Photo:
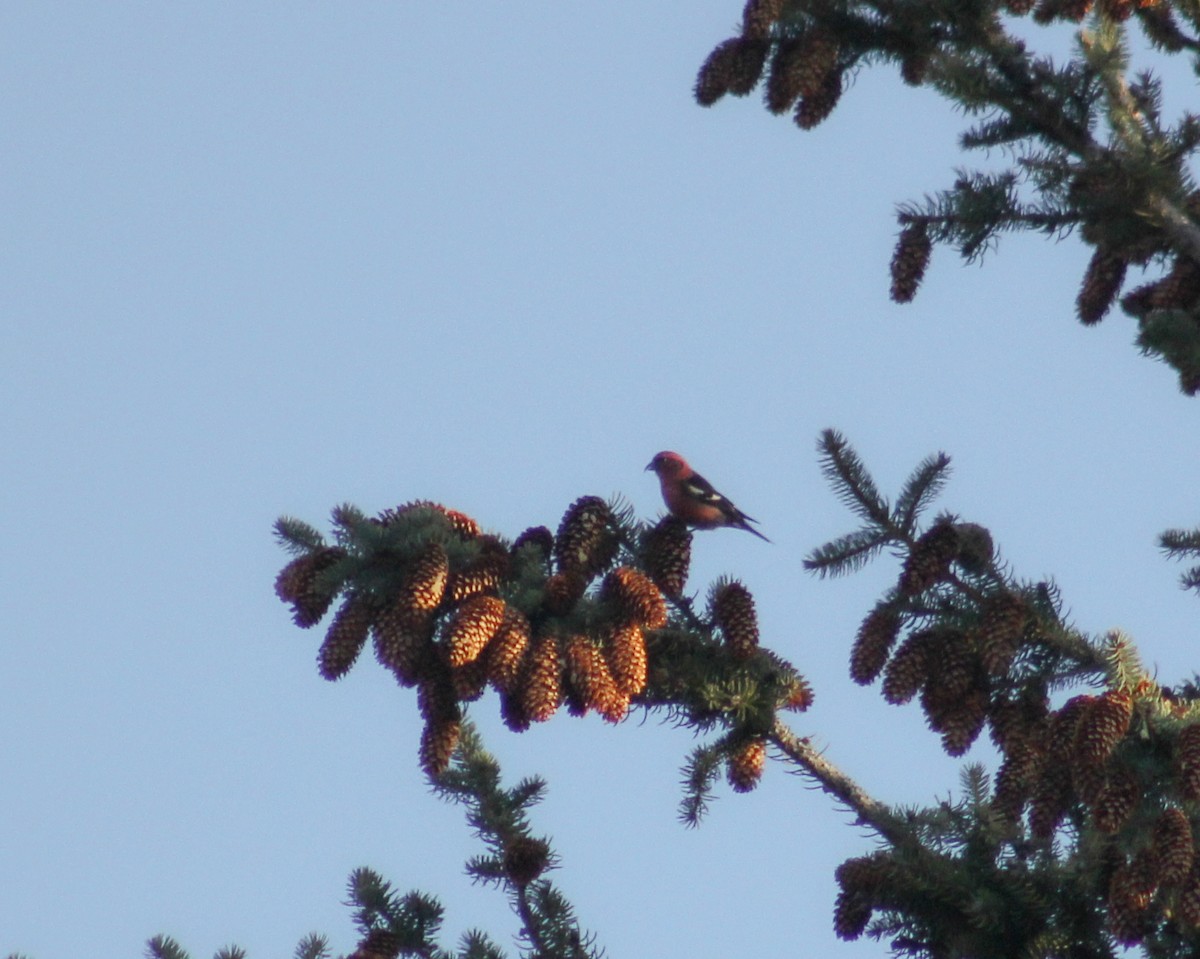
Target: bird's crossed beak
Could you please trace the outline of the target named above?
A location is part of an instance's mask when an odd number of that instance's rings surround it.
[[[653,460],[645,467],[645,471],[650,471],[654,469],[654,462]]]

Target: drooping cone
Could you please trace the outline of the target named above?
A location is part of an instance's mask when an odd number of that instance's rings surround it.
[[[709,107],[730,91],[730,87],[734,80],[739,53],[740,38],[731,38],[724,41],[712,50],[699,71],[694,88],[694,97],[699,105]]]
[[[1141,787],[1135,775],[1127,768],[1120,766],[1109,772],[1095,800],[1089,804],[1095,827],[1102,832],[1111,835],[1117,833],[1129,820],[1143,797]]]
[[[471,702],[480,698],[486,688],[488,680],[486,657],[481,657],[462,665],[451,669],[451,680],[457,700],[461,702]]]
[[[349,955],[346,959],[398,959],[402,942],[401,937],[396,933],[384,928],[374,928],[369,931],[359,943],[355,951]]]
[[[1200,800],[1200,723],[1183,727],[1176,741],[1174,759],[1174,770],[1177,787],[1182,798],[1189,801]]]
[[[506,606],[503,619],[487,650],[487,675],[494,688],[501,692],[509,692],[515,688],[525,664],[526,656],[530,646],[531,628],[528,620],[520,611],[511,606]]]
[[[927,630],[911,634],[904,640],[885,668],[881,691],[886,701],[895,705],[906,704],[924,687],[931,673],[931,654],[935,644],[933,631]]]
[[[482,555],[470,564],[451,572],[446,590],[450,602],[457,603],[475,595],[494,592],[503,581],[509,569],[509,559],[506,553],[489,552]]]
[[[753,737],[738,745],[727,757],[727,779],[736,792],[748,792],[754,789],[760,781],[765,768],[766,754],[766,740],[761,737]]]
[[[969,691],[959,702],[958,708],[947,712],[943,718],[941,731],[943,748],[948,755],[955,757],[964,755],[980,734],[986,721],[987,695],[984,690],[976,688]]]
[[[528,837],[517,837],[505,847],[503,855],[503,867],[505,875],[514,882],[520,885],[526,885],[539,877],[550,866],[550,849],[545,841]]]
[[[1091,767],[1098,767],[1106,763],[1116,747],[1129,730],[1133,709],[1132,697],[1127,690],[1109,690],[1087,706],[1076,727],[1073,757],[1076,762]]]
[[[484,595],[475,595],[466,600],[455,613],[448,626],[445,639],[445,653],[448,664],[452,667],[460,667],[477,660],[499,629],[504,619],[506,603],[497,597]]]
[[[319,622],[328,610],[337,592],[317,588],[318,575],[346,556],[344,549],[332,547],[326,547],[297,558],[286,565],[276,578],[275,589],[278,598],[292,606],[294,623],[301,628],[308,628]]]
[[[555,539],[554,552],[558,570],[569,575],[579,576],[586,582],[607,568],[614,560],[619,544],[613,527],[614,518],[608,504],[601,498],[594,496],[584,496],[572,503],[563,516]]]
[[[919,594],[944,579],[948,574],[959,547],[959,534],[952,522],[938,521],[915,542],[904,564],[899,582],[901,592],[909,596]]]
[[[646,533],[643,545],[643,560],[646,571],[653,581],[666,596],[676,599],[682,596],[687,580],[691,556],[692,534],[686,523],[673,516],[667,516]]]
[[[440,542],[432,541],[424,546],[416,557],[397,594],[396,601],[415,611],[431,612],[439,606],[445,593],[450,570],[447,552]]]
[[[799,37],[783,39],[777,46],[770,65],[765,96],[767,109],[772,113],[781,114],[787,111],[804,92],[802,88],[805,72],[805,48]]]
[[[511,551],[514,556],[526,549],[536,550],[547,564],[553,554],[554,544],[554,535],[546,526],[536,526],[524,530],[513,543]]]
[[[340,607],[319,650],[318,661],[320,674],[329,681],[339,679],[351,668],[365,644],[374,615],[368,596],[364,594],[352,594]]]
[[[1141,942],[1149,928],[1147,913],[1155,887],[1148,882],[1141,864],[1136,857],[1133,861],[1120,864],[1110,878],[1107,904],[1108,924],[1113,937],[1121,944],[1131,946]]]
[[[402,685],[413,685],[421,674],[425,660],[432,654],[432,621],[429,612],[413,611],[406,601],[392,603],[380,615],[374,623],[373,632],[375,655],[380,664],[392,671]]]
[[[771,28],[782,16],[784,4],[784,0],[747,0],[743,12],[743,35],[758,38],[764,38],[768,36]]]
[[[879,604],[866,618],[860,626],[850,657],[850,674],[853,681],[861,685],[868,685],[878,677],[887,662],[888,656],[900,629],[901,619],[896,609],[887,604]]]
[[[1195,861],[1194,834],[1188,817],[1179,807],[1169,807],[1160,814],[1153,829],[1151,851],[1153,877],[1158,884],[1165,886],[1179,886],[1185,882]]]
[[[1038,779],[1045,754],[1040,745],[1031,741],[1023,740],[1013,744],[997,772],[995,779],[993,806],[1012,822],[1017,821],[1031,796]]]
[[[984,668],[992,676],[1000,676],[1006,673],[1018,649],[1029,615],[1028,607],[1022,598],[1012,593],[1004,592],[988,598],[985,604],[976,635],[976,641]]]
[[[745,659],[753,654],[759,643],[759,634],[756,611],[752,595],[742,583],[733,580],[719,586],[713,593],[710,606],[712,619],[720,630],[729,649],[736,658]]]
[[[419,751],[419,757],[422,768],[429,777],[435,778],[447,770],[461,734],[461,721],[456,719],[427,721],[423,731]]]
[[[830,70],[823,80],[819,89],[812,93],[803,95],[797,105],[792,118],[798,127],[805,130],[812,129],[828,118],[838,103],[843,91],[843,79],[841,71],[835,68]]]
[[[926,223],[918,221],[906,225],[900,233],[891,262],[891,297],[894,302],[905,303],[912,301],[926,273],[932,252],[932,243]]]
[[[1099,322],[1111,307],[1119,292],[1127,270],[1127,261],[1122,257],[1101,246],[1096,248],[1081,284],[1077,299],[1077,314],[1082,323],[1089,325]]]
[[[602,598],[613,603],[625,623],[638,624],[647,629],[660,629],[667,624],[667,610],[665,600],[660,590],[648,576],[633,567],[622,566],[610,572],[605,578],[601,594]]]
[[[581,575],[558,572],[546,578],[543,604],[547,612],[556,616],[562,616],[568,614],[583,595],[587,587],[587,582]]]
[[[563,699],[562,683],[563,659],[560,640],[550,633],[535,638],[528,671],[525,675],[525,683],[521,692],[524,712],[532,722],[542,722],[551,718],[557,710]]]
[[[629,698],[620,693],[599,647],[583,635],[574,635],[567,639],[565,646],[566,675],[585,711],[591,708],[610,721],[615,722],[623,718],[628,708]]]
[[[629,698],[642,692],[646,685],[648,660],[643,630],[639,625],[619,625],[612,630],[608,642],[608,663],[618,691]]]
[[[1177,918],[1181,925],[1188,929],[1195,929],[1200,927],[1200,861],[1196,861],[1184,883],[1177,899]]]

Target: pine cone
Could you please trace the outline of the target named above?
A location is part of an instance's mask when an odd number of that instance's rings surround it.
[[[964,755],[978,737],[986,721],[987,693],[980,689],[972,689],[959,700],[956,708],[947,712],[941,722],[942,747],[949,756],[955,757]]]
[[[887,662],[890,651],[897,638],[901,623],[901,618],[897,610],[889,604],[882,603],[874,608],[860,626],[850,657],[850,675],[853,681],[861,685],[869,685],[879,676]]]
[[[644,636],[642,628],[636,625],[622,625],[614,628],[609,635],[607,653],[609,666],[618,691],[625,696],[637,696],[646,687],[648,660]]]
[[[706,107],[713,105],[730,90],[730,86],[733,81],[740,42],[740,38],[731,38],[722,42],[711,52],[699,71],[694,88],[694,96],[699,105]]]
[[[1175,776],[1180,795],[1184,800],[1191,801],[1200,800],[1200,724],[1192,724],[1181,729],[1175,745],[1174,766]]]
[[[1032,795],[1040,774],[1045,755],[1043,750],[1035,743],[1025,741],[1016,743],[1005,758],[996,774],[993,801],[994,806],[1007,818],[1013,822],[1017,821]]]
[[[743,13],[743,35],[760,39],[769,36],[771,28],[782,16],[784,4],[784,0],[747,0]]]
[[[1030,799],[1029,820],[1030,833],[1035,839],[1046,842],[1052,838],[1063,818],[1071,802],[1071,779],[1069,770],[1063,764],[1048,761],[1043,764],[1039,780]]]
[[[487,670],[488,678],[496,690],[503,693],[512,691],[516,687],[525,666],[530,645],[531,629],[529,622],[520,611],[511,606],[506,606],[503,619],[488,647],[487,656]]]
[[[601,651],[592,641],[581,635],[574,635],[567,640],[565,648],[565,659],[567,680],[576,693],[585,711],[592,708],[610,722],[616,722],[625,717],[630,699],[620,693]]]
[[[932,654],[936,645],[934,632],[929,629],[908,635],[886,666],[881,691],[886,701],[895,705],[901,705],[910,701],[924,687],[930,676]]]
[[[445,653],[448,664],[452,667],[461,667],[478,659],[497,632],[504,620],[506,605],[504,601],[494,596],[476,595],[469,599],[456,611],[447,628],[445,640]]]
[[[1080,321],[1087,326],[1099,322],[1111,307],[1117,296],[1124,280],[1128,264],[1124,258],[1103,247],[1097,247],[1090,261],[1077,298],[1077,311]]]
[[[419,552],[397,593],[396,601],[415,611],[433,611],[439,606],[445,593],[450,570],[447,554],[443,544],[431,540]]]
[[[990,676],[998,677],[1006,674],[1019,647],[1029,615],[1025,601],[1017,595],[1009,592],[1003,592],[989,597],[985,602],[975,638],[984,668]]]
[[[615,521],[611,510],[604,500],[595,496],[584,496],[572,503],[563,516],[555,541],[554,552],[559,572],[581,577],[585,582],[607,569],[616,557],[619,543],[613,528]]]
[[[754,789],[760,780],[765,769],[766,753],[766,740],[762,737],[752,737],[737,746],[727,757],[727,779],[736,792],[748,792]]]
[[[496,592],[509,571],[510,563],[508,555],[495,552],[482,554],[475,560],[462,568],[452,571],[445,590],[450,603],[457,604],[472,596]]]
[[[925,591],[947,577],[959,547],[959,535],[955,525],[946,521],[938,521],[915,542],[904,564],[899,582],[899,589],[905,596],[913,596]]]
[[[759,633],[753,596],[741,582],[733,580],[719,586],[712,595],[710,610],[712,619],[721,632],[726,644],[735,658],[740,659],[750,658],[759,645]]]
[[[1157,884],[1164,886],[1179,886],[1185,882],[1191,871],[1195,860],[1195,852],[1193,832],[1189,819],[1183,811],[1176,807],[1169,807],[1160,814],[1154,826],[1151,845],[1152,875]]]
[[[503,867],[506,876],[519,885],[525,885],[537,879],[550,865],[550,849],[546,841],[525,837],[517,837],[504,848]]]
[[[319,575],[347,555],[343,549],[327,546],[297,558],[286,565],[276,578],[275,589],[278,598],[292,606],[294,623],[301,628],[310,628],[322,619],[335,598],[337,590],[319,589],[317,585]]]
[[[374,613],[367,594],[352,594],[341,606],[329,628],[318,654],[319,671],[326,680],[340,679],[352,666],[365,644],[374,617]]]
[[[562,685],[563,659],[559,640],[553,634],[541,635],[535,640],[531,656],[529,669],[525,677],[525,685],[521,691],[523,711],[532,722],[542,722],[551,718],[557,710],[563,699]]]
[[[1094,802],[1089,805],[1096,828],[1102,832],[1111,835],[1117,833],[1131,817],[1141,800],[1142,792],[1137,779],[1131,771],[1124,767],[1118,767],[1110,771],[1104,784]]]
[[[552,616],[564,616],[572,610],[587,588],[587,582],[579,575],[559,572],[549,576],[545,582],[543,604],[546,611]]]
[[[665,599],[657,586],[643,573],[633,567],[623,566],[610,572],[605,578],[601,594],[602,598],[614,604],[625,623],[641,625],[645,629],[660,629],[667,624],[667,611]]]
[[[683,594],[689,571],[691,553],[692,533],[685,522],[669,515],[648,531],[643,542],[642,556],[645,569],[652,580],[666,596],[677,599]]]
[[[554,536],[546,526],[536,526],[524,530],[513,543],[510,551],[514,556],[526,548],[535,549],[540,553],[547,564],[553,554],[554,546]]]
[[[1176,918],[1185,929],[1195,929],[1200,927],[1200,861],[1194,861],[1191,871],[1185,881],[1177,899],[1176,908]]]
[[[1073,757],[1076,762],[1095,767],[1104,765],[1129,730],[1133,709],[1133,699],[1126,690],[1110,690],[1087,706],[1076,727]]]
[[[799,37],[791,37],[783,40],[778,44],[771,61],[765,97],[767,109],[774,114],[781,114],[789,110],[803,92],[802,87],[805,74],[805,48]]]
[[[412,686],[422,673],[426,659],[432,654],[432,620],[428,613],[414,611],[406,604],[393,603],[380,614],[373,626],[373,642],[376,659],[382,665],[392,671],[402,685]]]
[[[437,778],[447,769],[461,734],[461,721],[454,719],[427,722],[423,731],[419,751],[420,766],[430,778]]]
[[[732,70],[728,92],[736,96],[744,96],[750,93],[758,83],[762,75],[770,45],[768,41],[752,37],[742,37],[737,41],[736,54],[732,64]]]
[[[802,95],[792,117],[797,126],[805,130],[812,129],[828,118],[836,106],[843,92],[843,82],[842,73],[834,68],[824,78],[819,89],[810,94]]]
[[[906,303],[912,301],[926,272],[931,257],[932,242],[928,234],[927,225],[922,221],[907,224],[900,233],[891,263],[891,299],[897,303]]]
[[[1107,906],[1109,927],[1115,939],[1125,945],[1134,945],[1142,941],[1149,927],[1147,914],[1154,888],[1147,880],[1142,865],[1136,859],[1132,862],[1121,863],[1110,877]]]
[[[451,670],[451,680],[457,700],[464,703],[479,700],[486,688],[488,680],[487,657],[481,657]]]

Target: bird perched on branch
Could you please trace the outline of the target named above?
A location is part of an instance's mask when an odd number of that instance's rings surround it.
[[[721,494],[677,453],[665,451],[658,453],[645,469],[655,471],[659,479],[663,498],[670,513],[693,527],[704,529],[731,527],[745,530],[768,542],[768,538],[748,524],[757,521],[742,512],[726,497]]]

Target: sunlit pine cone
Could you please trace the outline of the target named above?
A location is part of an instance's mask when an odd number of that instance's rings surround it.
[[[524,712],[532,722],[543,722],[549,720],[557,710],[563,699],[562,681],[563,661],[560,639],[550,633],[535,638],[529,668],[524,677],[524,685],[521,691]]]
[[[351,668],[365,644],[374,616],[374,612],[367,594],[352,594],[340,607],[327,632],[318,654],[318,664],[321,675],[328,680],[340,679]]]
[[[761,779],[765,767],[766,757],[766,738],[756,736],[748,739],[736,746],[727,756],[726,765],[727,778],[734,791],[744,793],[753,790]]]
[[[931,258],[932,244],[925,221],[916,221],[906,225],[899,235],[891,262],[891,299],[897,303],[907,303],[913,300],[927,270]]]
[[[1096,828],[1102,832],[1110,835],[1118,833],[1135,811],[1142,798],[1141,787],[1135,775],[1122,765],[1110,770],[1104,784],[1094,802],[1089,805]]]
[[[980,620],[974,635],[984,668],[989,675],[995,677],[1002,676],[1007,672],[1018,649],[1029,617],[1029,612],[1026,602],[1018,595],[1006,591],[989,597],[984,603]]]
[[[525,885],[537,879],[550,866],[550,848],[545,841],[527,837],[517,837],[506,845],[503,856],[503,868],[506,876],[519,885]]]
[[[567,639],[564,650],[567,682],[576,691],[585,711],[591,708],[608,720],[614,722],[624,718],[630,700],[619,691],[600,648],[585,636],[576,635]]]
[[[638,624],[647,629],[660,629],[667,624],[667,609],[665,600],[660,590],[647,575],[632,567],[623,566],[611,571],[605,578],[601,594],[602,598],[615,604],[625,623]]]
[[[643,542],[642,557],[646,572],[652,580],[666,596],[676,599],[682,596],[687,580],[690,565],[692,538],[692,533],[685,522],[669,514],[647,532]]]
[[[753,597],[747,588],[739,581],[733,580],[719,586],[713,593],[710,606],[712,620],[720,630],[726,644],[735,658],[745,659],[753,655],[759,644],[759,630]]]
[[[781,703],[781,708],[799,712],[806,711],[814,702],[814,692],[808,681],[801,674],[795,674],[788,685],[786,695]]]
[[[421,675],[427,658],[432,655],[432,620],[429,612],[413,611],[406,602],[399,603],[393,602],[379,615],[373,626],[373,642],[376,659],[379,663],[393,672],[401,684],[408,686],[413,685]]]
[[[511,552],[514,556],[521,551],[527,548],[535,549],[540,553],[544,560],[548,564],[553,554],[554,546],[554,535],[546,526],[536,526],[524,530],[512,544]]]
[[[927,530],[914,544],[904,564],[899,581],[899,589],[905,596],[913,596],[925,591],[947,577],[959,547],[959,534],[954,524],[940,520]]]
[[[449,561],[444,545],[432,540],[424,546],[414,560],[397,593],[396,600],[413,610],[431,612],[439,606],[445,593],[450,571]]]
[[[743,12],[743,35],[760,39],[769,36],[771,28],[782,16],[784,4],[784,0],[747,0]]]
[[[618,625],[611,630],[607,644],[607,657],[610,671],[618,691],[625,696],[637,696],[646,687],[648,659],[643,630],[639,625]]]
[[[470,517],[456,510],[451,510],[439,503],[428,500],[415,500],[384,511],[373,521],[384,526],[392,526],[408,514],[418,510],[428,510],[439,514],[446,519],[454,532],[464,539],[472,539],[480,535],[481,531],[478,523]]]
[[[936,644],[933,631],[926,629],[916,633],[910,633],[890,660],[884,670],[881,691],[884,699],[896,707],[908,702],[923,689],[930,675],[932,653]]]
[[[503,581],[509,570],[509,559],[506,554],[490,552],[482,555],[464,567],[451,571],[446,590],[446,596],[451,603],[458,603],[474,595],[495,592]]]
[[[478,659],[497,632],[504,619],[506,603],[497,597],[484,595],[475,595],[466,600],[455,612],[447,627],[445,638],[445,653],[448,664],[452,667],[461,667]]]
[[[481,535],[481,529],[478,523],[471,517],[457,510],[443,508],[442,510],[455,532],[464,539],[472,539]]]
[[[1176,920],[1186,929],[1193,929],[1200,928],[1200,861],[1194,861],[1192,868],[1184,882],[1176,901]]]
[[[829,117],[835,108],[843,92],[843,79],[841,71],[835,68],[829,71],[823,80],[819,89],[810,94],[802,95],[793,113],[793,120],[798,127],[809,131]]]
[[[487,672],[489,681],[499,692],[509,692],[515,688],[525,665],[527,653],[530,647],[531,628],[528,620],[520,611],[511,606],[506,606],[503,619],[487,649]]]
[[[449,766],[454,750],[457,746],[461,733],[461,721],[456,719],[442,719],[444,720],[427,721],[422,734],[419,750],[420,766],[429,777],[435,778],[443,773]]]
[[[1013,745],[998,770],[995,777],[993,804],[1009,821],[1017,821],[1030,798],[1040,775],[1045,754],[1038,744],[1028,741],[1021,741]]]
[[[1082,323],[1089,325],[1099,322],[1111,307],[1117,296],[1124,280],[1128,264],[1125,258],[1103,247],[1097,247],[1090,261],[1077,297],[1077,314]]]
[[[301,628],[308,628],[319,622],[327,612],[335,597],[337,591],[319,590],[316,585],[320,573],[346,556],[345,550],[334,547],[324,547],[297,558],[286,565],[276,578],[275,590],[278,597],[292,606],[294,623]]]
[[[547,612],[556,616],[565,615],[571,611],[587,589],[587,581],[577,574],[569,574],[559,572],[546,578],[543,604]]]
[[[1104,765],[1129,730],[1133,709],[1133,699],[1127,690],[1109,690],[1087,706],[1076,727],[1073,755],[1076,761],[1092,767]]]
[[[860,626],[850,654],[850,675],[853,681],[861,685],[869,685],[879,676],[887,662],[890,651],[896,640],[901,624],[901,618],[897,610],[889,604],[880,604],[871,611]]]
[[[1188,801],[1200,800],[1200,723],[1183,727],[1177,738],[1174,753],[1174,771],[1177,787],[1182,798]]]
[[[1168,807],[1159,816],[1153,829],[1151,848],[1152,876],[1157,883],[1163,886],[1176,887],[1184,883],[1191,871],[1195,860],[1194,834],[1188,817],[1179,807]]]
[[[554,553],[558,571],[581,577],[586,583],[610,566],[617,554],[619,544],[614,527],[615,520],[608,504],[601,498],[594,496],[584,496],[573,502],[564,513],[555,538]]]

